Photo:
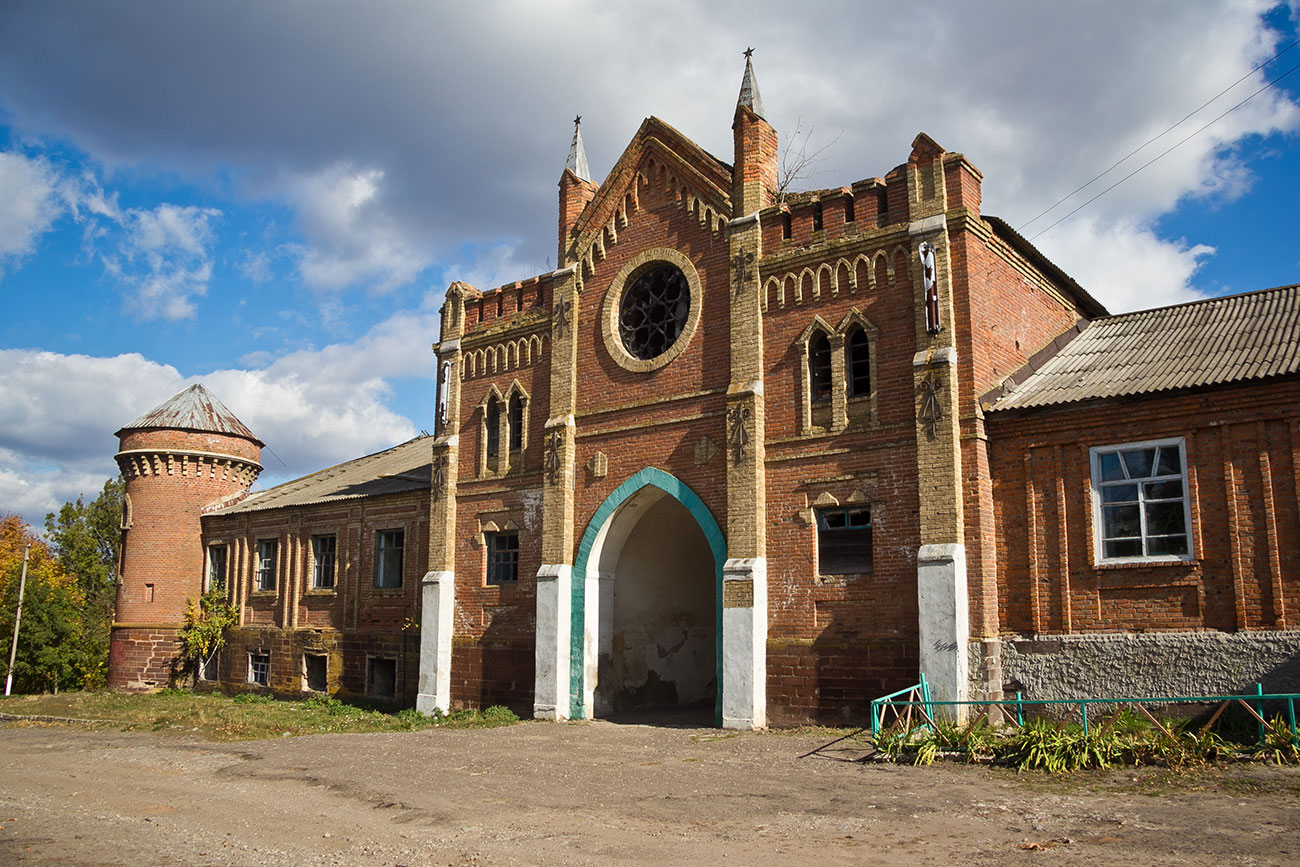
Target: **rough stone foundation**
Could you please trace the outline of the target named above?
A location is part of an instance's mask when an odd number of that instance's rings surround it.
[[[1261,682],[1266,693],[1300,692],[1300,631],[1256,631],[1233,633],[1214,632],[1078,635],[1002,639],[999,646],[1003,689],[1009,694],[1020,690],[1026,698],[1040,699],[1241,694],[1254,691],[1254,685]],[[990,642],[986,642],[981,655],[988,657]]]

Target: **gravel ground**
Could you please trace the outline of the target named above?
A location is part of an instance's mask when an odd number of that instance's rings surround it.
[[[212,743],[167,736],[51,725],[10,724],[0,729],[0,863],[95,865],[345,865],[699,863],[861,864],[1045,863],[1300,864],[1300,770],[1247,764],[1181,774],[1155,769],[1080,774],[1063,778],[952,764],[918,768],[856,762],[862,751],[834,748],[800,759],[829,738],[817,734],[739,733],[607,723],[529,723],[501,729],[285,738],[268,742]]]

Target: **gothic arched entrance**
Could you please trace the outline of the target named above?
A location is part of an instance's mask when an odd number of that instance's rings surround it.
[[[622,483],[595,512],[578,548],[572,591],[571,717],[606,716],[623,711],[654,710],[713,705],[715,724],[721,724],[721,593],[725,546],[720,528],[699,497],[677,478],[650,467]]]

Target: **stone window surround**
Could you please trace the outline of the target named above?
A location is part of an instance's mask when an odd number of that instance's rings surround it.
[[[1193,529],[1186,443],[1185,437],[1177,436],[1089,447],[1089,483],[1092,506],[1092,539],[1091,554],[1093,567],[1112,567],[1118,565],[1184,565],[1197,559],[1194,548],[1195,535]],[[1105,535],[1102,514],[1101,492],[1099,482],[1101,476],[1100,453],[1173,445],[1178,446],[1180,459],[1184,524],[1187,541],[1187,553],[1180,555],[1150,555],[1115,557],[1105,557],[1104,552]],[[1145,532],[1142,536],[1144,543],[1146,538]]]
[[[690,343],[700,321],[703,302],[702,284],[698,272],[690,259],[677,250],[665,246],[645,250],[631,258],[615,276],[606,292],[601,313],[600,328],[606,349],[612,358],[620,367],[633,372],[648,373],[664,367],[680,355]],[[651,359],[639,359],[627,352],[622,343],[619,330],[619,315],[622,296],[627,285],[645,266],[656,263],[667,263],[679,268],[686,278],[690,293],[690,308],[683,328],[675,343],[659,356]]]
[[[518,380],[513,380],[504,395],[497,387],[495,383],[491,384],[476,408],[480,433],[477,464],[479,477],[504,476],[512,470],[521,470],[524,465],[524,458],[529,446],[528,438],[531,398]],[[489,455],[487,447],[487,424],[489,403],[495,398],[499,403],[497,439],[498,447],[495,455]],[[520,449],[511,449],[510,404],[516,396],[520,399],[522,412]]]
[[[796,341],[799,363],[797,392],[800,405],[799,432],[803,437],[839,433],[845,430],[851,421],[863,421],[874,426],[878,420],[877,394],[879,382],[876,353],[878,329],[854,306],[834,329],[818,314]],[[813,407],[825,403],[812,399],[809,361],[811,341],[819,333],[824,334],[830,343],[831,367],[830,423],[826,426],[813,424]],[[849,395],[849,362],[847,357],[850,334],[859,327],[867,338],[870,391],[864,395]]]

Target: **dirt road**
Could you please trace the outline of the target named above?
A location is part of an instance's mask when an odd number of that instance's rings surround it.
[[[310,737],[226,744],[60,726],[0,727],[0,863],[259,865],[593,864],[624,863],[849,864],[1074,863],[1300,864],[1300,770],[1251,765],[1179,775],[1154,769],[1074,776],[1065,780],[979,767],[946,765],[923,769],[854,763],[855,751],[798,759],[827,738],[597,724],[528,723],[504,729]]]

